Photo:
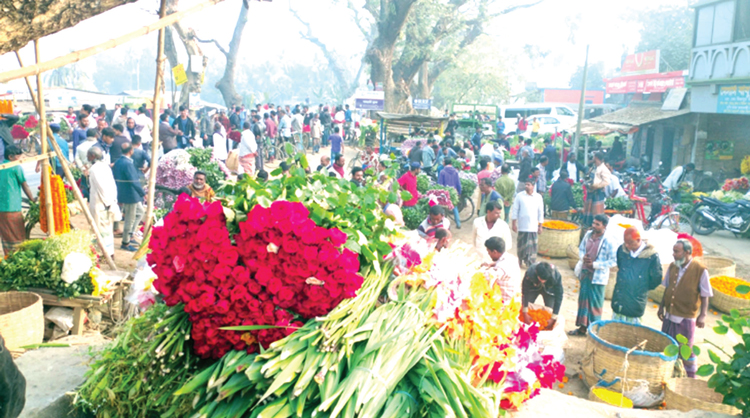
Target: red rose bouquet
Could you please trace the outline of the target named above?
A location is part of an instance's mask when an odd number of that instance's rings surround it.
[[[240,233],[235,236],[236,246],[231,242],[220,202],[204,205],[197,200],[184,195],[176,202],[173,211],[165,218],[163,227],[154,228],[150,242],[151,253],[148,259],[158,277],[154,282],[155,288],[163,294],[165,303],[170,306],[183,303],[193,325],[191,335],[196,353],[202,357],[219,358],[232,349],[257,352],[261,343],[265,347],[291,333],[303,324],[299,320],[327,314],[344,299],[353,297],[364,280],[358,273],[359,261],[357,254],[341,247],[347,236],[339,230],[318,227],[309,217],[309,211],[300,203],[276,201],[268,209],[257,205],[248,215],[248,220],[239,223]],[[242,333],[219,329],[237,325],[256,325],[269,327]]]

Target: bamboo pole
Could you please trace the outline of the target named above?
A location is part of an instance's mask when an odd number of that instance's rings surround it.
[[[69,156],[64,156],[56,141],[50,141],[54,151],[61,163],[66,178],[71,185],[76,199],[80,206],[95,236],[97,242],[104,258],[108,265],[112,270],[117,271],[117,267],[109,255],[98,227],[78,186],[73,175],[69,168],[67,158]],[[40,107],[28,77],[25,77],[26,84],[30,94],[33,103],[38,112]],[[19,53],[16,50],[16,56],[20,66],[23,67],[23,63]],[[50,137],[54,137],[50,127],[46,126],[47,133]]]
[[[159,30],[157,49],[155,87],[154,91],[152,117],[153,119],[152,142],[151,165],[149,172],[149,179],[147,205],[145,216],[144,232],[144,236],[148,236],[152,223],[155,194],[155,189],[157,165],[158,160],[157,156],[159,144],[159,102],[161,98],[161,91],[163,83],[163,66],[164,60],[165,28]],[[161,0],[160,11],[160,18],[163,19],[166,13],[166,0]]]
[[[31,157],[22,158],[18,160],[9,162],[8,163],[0,164],[0,170],[1,170],[24,164],[29,162],[33,162],[57,156],[54,151],[50,151],[45,154],[42,154]]]
[[[49,158],[43,158],[41,167],[43,190],[48,231],[47,232],[49,236],[55,236],[54,212],[50,181]],[[47,125],[44,98],[43,94],[42,79],[41,75],[36,75],[38,99],[37,97],[37,111],[40,117],[39,123],[41,138],[41,151],[42,155],[47,154],[48,150],[47,133],[46,129]],[[35,39],[34,44],[36,62],[40,63],[40,55],[39,40]],[[33,96],[33,92],[29,93]]]
[[[0,73],[0,83],[5,83],[12,80],[30,76],[38,75],[44,72],[59,68],[105,51],[157,30],[161,30],[167,26],[171,25],[187,16],[194,14],[208,7],[223,1],[224,0],[207,0],[185,11],[175,13],[165,17],[164,16],[156,22],[138,29],[132,32],[117,38],[102,43],[93,47],[78,51],[47,61],[18,69]]]

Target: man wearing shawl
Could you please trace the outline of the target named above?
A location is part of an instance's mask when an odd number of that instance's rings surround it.
[[[114,256],[114,235],[113,231],[114,221],[121,221],[121,214],[117,200],[117,187],[114,179],[112,170],[107,162],[103,158],[103,151],[98,147],[90,147],[87,152],[87,159],[93,165],[88,169],[90,186],[89,197],[89,209],[99,228],[106,250],[110,256]]]

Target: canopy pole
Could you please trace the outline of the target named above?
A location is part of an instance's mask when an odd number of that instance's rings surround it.
[[[587,45],[586,52],[586,56],[583,71],[583,76],[581,90],[581,94],[579,103],[578,114],[574,144],[572,148],[572,151],[577,153],[579,145],[581,134],[581,126],[584,115],[585,109],[585,98],[587,78],[588,67],[589,49],[589,45]],[[585,159],[589,158],[586,155]]]
[[[107,252],[103,239],[90,211],[86,201],[85,201],[72,173],[69,168],[69,164],[67,160],[68,156],[64,156],[59,146],[56,141],[49,141],[52,145],[53,149],[61,163],[66,178],[71,185],[77,201],[80,205],[87,220],[94,233],[97,242],[104,258],[108,265],[112,270],[117,271],[117,267]],[[28,77],[24,77],[28,89],[33,103],[38,112],[40,107]],[[19,65],[23,68],[23,63],[19,53],[15,51]],[[54,137],[50,127],[46,125],[47,134]]]
[[[164,43],[165,45],[165,29],[162,27],[159,31],[158,38],[156,64],[156,74],[152,116],[153,122],[151,156],[151,165],[149,173],[149,179],[147,205],[145,216],[144,236],[147,236],[153,223],[153,213],[155,194],[155,189],[157,165],[158,160],[157,156],[159,145],[159,102],[161,98],[161,91],[163,83]],[[161,0],[159,19],[164,19],[166,12],[166,0]]]
[[[44,192],[44,196],[39,198],[44,198],[47,221],[48,235],[55,236],[54,212],[50,181],[49,158],[44,158],[41,165],[42,181]],[[47,154],[48,150],[47,133],[47,125],[45,107],[43,92],[42,79],[41,75],[36,75],[37,87],[37,111],[40,117],[39,121],[41,141],[41,151],[42,155]],[[40,63],[40,55],[39,40],[35,39],[34,44],[36,62]],[[30,91],[30,95],[33,97],[34,93]],[[59,210],[63,210],[61,207]]]
[[[138,29],[132,32],[117,38],[102,43],[93,47],[78,51],[47,61],[18,69],[0,73],[0,84],[16,79],[40,74],[47,71],[62,67],[113,48],[154,31],[163,29],[165,27],[171,25],[189,15],[194,14],[208,7],[223,1],[224,0],[206,0],[192,8],[163,17],[156,22]]]

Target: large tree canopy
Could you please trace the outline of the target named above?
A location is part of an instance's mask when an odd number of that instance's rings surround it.
[[[637,47],[635,52],[643,52],[657,49],[661,51],[661,71],[675,71],[689,69],[693,36],[694,12],[686,5],[676,7],[662,7],[657,10],[639,13],[638,18],[642,25],[641,33],[641,40]]]
[[[18,1],[3,1],[1,6],[0,21],[0,55],[23,48],[29,42],[71,27],[84,20],[102,13],[118,6],[136,1],[137,0],[78,0],[74,1],[64,0],[22,0]]]

